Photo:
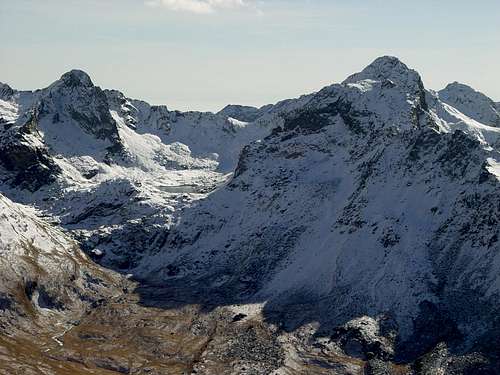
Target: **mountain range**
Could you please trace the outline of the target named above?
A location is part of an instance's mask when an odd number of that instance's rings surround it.
[[[258,108],[230,104],[219,112],[181,112],[126,97],[122,92],[97,87],[85,72],[73,69],[45,89],[22,92],[0,83],[0,373],[58,374],[500,374],[500,193],[500,104],[466,85],[455,82],[438,91],[426,89],[419,74],[394,57],[383,56],[341,82],[307,95]]]

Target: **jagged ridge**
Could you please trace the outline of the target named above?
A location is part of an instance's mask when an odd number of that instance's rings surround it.
[[[388,363],[394,360],[412,361],[428,352],[450,350],[449,364],[457,353],[478,351],[491,360],[497,355],[490,350],[498,327],[498,227],[499,129],[487,120],[492,101],[479,94],[451,85],[437,94],[424,88],[420,75],[395,58],[385,56],[345,80],[314,93],[258,109],[231,105],[217,114],[192,112],[184,113],[126,98],[121,92],[98,89],[84,72],[72,70],[46,89],[21,93],[2,85],[0,146],[11,147],[8,155],[24,154],[23,162],[2,161],[3,192],[13,200],[33,205],[69,232],[92,257],[107,266],[169,288],[182,294],[186,304],[200,304],[206,307],[257,304],[265,320],[292,334],[319,321],[320,329],[300,345],[329,336],[345,355]],[[50,171],[49,178],[35,176],[34,182],[20,172],[33,167]],[[465,108],[455,103],[461,94],[467,99]],[[350,346],[353,341],[362,346],[356,354]],[[476,369],[483,357],[470,361]],[[225,174],[235,169],[234,177]]]

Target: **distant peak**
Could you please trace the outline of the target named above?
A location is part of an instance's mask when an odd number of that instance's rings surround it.
[[[500,112],[496,103],[486,95],[465,84],[456,81],[449,84],[443,89],[438,92],[439,99],[443,102],[454,107],[467,116],[483,124],[491,126],[500,127]]]
[[[410,69],[398,58],[394,56],[389,56],[385,55],[387,56],[382,56],[375,59],[368,67],[372,66],[373,67],[386,67],[390,69],[394,69],[396,67],[401,67],[406,70]]]
[[[79,86],[93,86],[92,80],[88,74],[81,70],[74,69],[62,75],[61,80],[63,83],[67,85],[72,87]]]
[[[352,75],[345,80],[344,83],[351,83],[367,79],[371,79],[379,81],[388,80],[398,83],[409,84],[407,83],[421,82],[420,76],[416,71],[411,69],[396,57],[392,56],[383,56],[376,59],[360,72]]]
[[[494,104],[493,100],[486,95],[481,92],[476,90],[472,87],[466,84],[455,81],[450,83],[443,89],[438,92],[440,98],[445,99],[453,97],[464,95],[475,97],[475,98],[487,101]]]
[[[14,93],[14,91],[8,84],[2,83],[0,81],[0,98],[7,98],[11,97]]]
[[[255,110],[259,109],[257,107],[244,105],[236,104],[229,104],[225,106],[221,111],[232,109],[242,109]]]
[[[8,84],[0,82],[0,89],[11,89],[11,88]]]
[[[472,87],[462,83],[455,81],[454,82],[447,84],[447,86],[442,90],[441,91],[445,90],[456,89],[472,91],[475,91]]]
[[[220,111],[219,110],[218,114],[230,117],[241,121],[250,122],[254,121],[258,118],[260,113],[258,108],[250,106],[229,104]]]

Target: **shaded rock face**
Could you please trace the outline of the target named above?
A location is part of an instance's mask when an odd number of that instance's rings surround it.
[[[38,108],[41,117],[50,116],[54,126],[64,126],[62,124],[66,120],[75,122],[87,132],[95,136],[97,139],[108,140],[114,144],[119,142],[118,130],[116,124],[109,111],[109,107],[106,95],[99,87],[95,87],[87,74],[78,70],[73,70],[63,75],[60,80],[56,82],[48,88],[47,94],[43,96]]]
[[[371,360],[375,359],[387,362],[394,359],[394,343],[397,333],[397,325],[393,324],[390,330],[387,329],[390,322],[384,321],[386,317],[381,317],[381,320],[375,319],[368,317],[364,317],[354,320],[334,330],[331,339],[336,342],[348,356],[358,358],[365,360]]]
[[[474,374],[483,375],[491,375],[496,374],[498,370],[494,367],[486,357],[479,353],[474,353],[463,355],[454,355],[450,353],[445,343],[439,343],[434,349],[424,355],[415,363],[414,368],[415,372],[419,374],[426,375],[442,373],[443,374],[457,374],[470,375]]]
[[[4,294],[0,295],[0,310],[3,311],[10,309],[12,305],[12,302],[10,298],[6,295],[2,295]]]
[[[90,87],[94,86],[91,79],[89,75],[83,71],[76,69],[74,69],[62,75],[60,80],[65,86],[75,88],[82,86]]]
[[[13,186],[29,190],[33,192],[48,184],[55,182],[57,177],[61,170],[54,162],[44,147],[35,146],[23,140],[23,136],[21,135],[1,144],[0,145],[0,165],[13,174],[10,181]]]
[[[456,323],[451,315],[446,313],[444,309],[428,301],[422,301],[419,306],[419,315],[414,319],[413,324],[414,325],[413,334],[405,343],[400,343],[401,349],[398,353],[399,360],[414,359],[432,351],[439,343],[445,342],[451,345],[455,344],[461,341],[463,337]]]
[[[6,84],[0,83],[0,98],[4,100],[8,100],[9,99],[14,95],[14,91],[10,86]]]

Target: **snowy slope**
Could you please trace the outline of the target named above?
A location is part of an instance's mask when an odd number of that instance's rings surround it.
[[[156,135],[164,144],[185,144],[194,157],[216,161],[220,171],[231,171],[234,167],[241,148],[246,144],[268,134],[269,128],[262,126],[248,126],[248,122],[237,120],[224,113],[217,114],[196,112],[171,112],[164,106],[151,106],[144,102],[125,98],[122,94],[116,91],[107,91],[110,107],[121,116],[126,124],[140,134],[149,134]]]
[[[119,277],[101,269],[90,261],[84,253],[78,248],[78,244],[71,238],[39,216],[33,208],[15,203],[0,194],[0,301],[2,313],[0,319],[5,334],[34,323],[51,324],[51,319],[66,317],[66,319],[80,315],[95,302],[100,299],[111,296],[116,290],[111,286],[119,281]]]

